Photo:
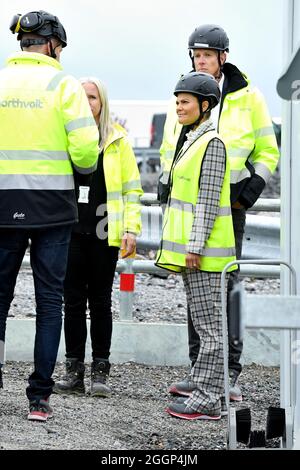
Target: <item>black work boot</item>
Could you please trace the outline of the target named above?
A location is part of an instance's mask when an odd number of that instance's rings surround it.
[[[107,384],[110,368],[110,364],[107,359],[95,358],[92,363],[91,368],[91,396],[110,397],[111,393],[111,388]]]
[[[66,375],[60,380],[56,382],[53,388],[54,393],[63,395],[68,394],[82,395],[85,393],[84,380],[84,375],[85,367],[83,362],[81,362],[76,358],[68,358],[66,361]]]
[[[233,370],[229,370],[229,393],[230,401],[233,402],[241,402],[243,399],[241,390],[239,385],[238,382],[239,373]]]

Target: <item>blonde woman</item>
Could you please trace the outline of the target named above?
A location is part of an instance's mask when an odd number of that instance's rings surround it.
[[[90,316],[90,332],[92,348],[91,381],[91,395],[107,397],[112,393],[107,381],[110,369],[109,359],[112,333],[111,294],[119,248],[122,248],[123,257],[127,257],[134,252],[136,245],[136,237],[141,230],[140,209],[140,197],[142,193],[139,173],[134,154],[126,135],[126,131],[119,125],[111,121],[107,94],[104,85],[96,78],[80,78],[100,133],[98,166],[96,172],[91,177],[81,177],[76,184],[79,217],[79,221],[74,227],[71,240],[65,284],[65,312],[64,327],[66,347],[66,374],[55,386],[55,392],[63,394],[85,394],[84,375],[85,346],[87,337],[86,310],[88,305]]]

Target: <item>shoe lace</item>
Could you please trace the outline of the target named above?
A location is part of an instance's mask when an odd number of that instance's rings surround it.
[[[72,380],[76,379],[79,375],[78,371],[72,370],[71,371],[67,371],[63,377],[62,379],[65,381]]]
[[[107,380],[108,376],[108,374],[103,371],[99,369],[96,369],[92,371],[92,378],[94,382],[97,382],[105,384]]]
[[[50,412],[49,411],[49,407],[48,409],[47,403],[45,403],[34,401],[36,402],[31,402],[29,406],[30,412],[36,411],[40,411],[44,413]]]

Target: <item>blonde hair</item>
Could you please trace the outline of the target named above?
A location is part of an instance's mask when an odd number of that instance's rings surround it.
[[[101,104],[101,109],[100,113],[99,126],[98,126],[100,138],[99,143],[99,151],[101,152],[103,149],[109,135],[112,130],[113,126],[112,120],[110,114],[108,97],[106,89],[104,85],[98,78],[92,77],[83,77],[78,80],[83,84],[86,83],[90,83],[94,84],[97,88],[99,93]]]

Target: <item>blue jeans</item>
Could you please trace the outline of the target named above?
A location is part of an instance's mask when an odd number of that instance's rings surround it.
[[[36,309],[36,329],[34,351],[34,370],[29,379],[29,385],[25,391],[29,400],[46,399],[51,395],[54,382],[51,377],[53,373],[56,361],[60,338],[62,321],[63,284],[66,272],[68,249],[72,227],[71,225],[64,226],[30,229],[22,229],[0,228],[0,341],[5,341],[6,320],[14,292],[17,276],[30,238],[31,241],[30,258],[33,275],[35,291]]]

